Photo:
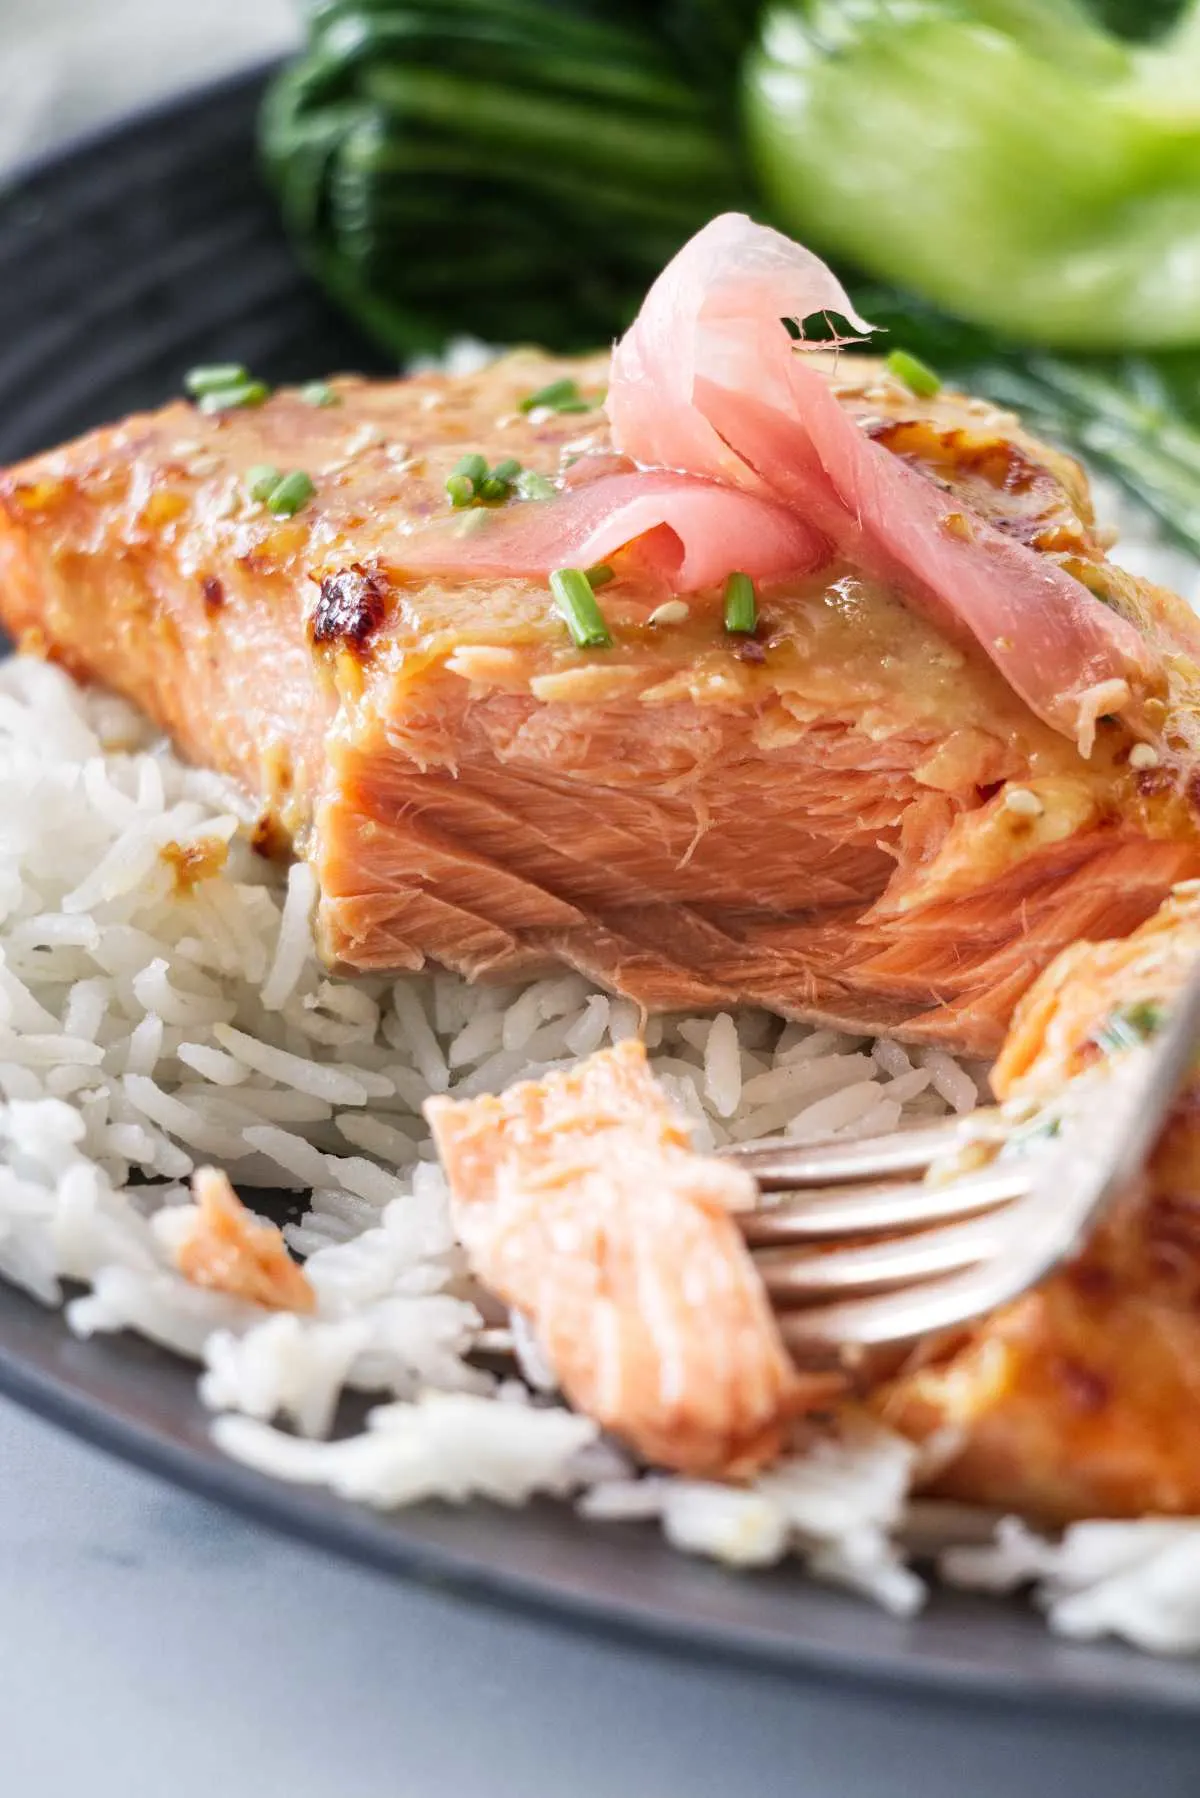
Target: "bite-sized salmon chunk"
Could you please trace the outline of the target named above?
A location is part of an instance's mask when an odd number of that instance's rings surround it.
[[[649,1070],[641,1044],[626,1042],[559,1073],[467,1102],[431,1098],[425,1108],[451,1187],[454,1219],[474,1272],[488,1288],[526,1316],[567,1398],[657,1464],[698,1475],[744,1475],[778,1454],[790,1422],[807,1408],[826,1402],[840,1382],[796,1373],[733,1215],[756,1202],[753,1184],[742,1170],[695,1153]]]
[[[197,1169],[191,1180],[196,1209],[191,1229],[176,1243],[174,1254],[179,1271],[194,1285],[211,1288],[268,1309],[308,1313],[315,1309],[316,1296],[304,1270],[291,1258],[277,1225],[255,1218],[241,1202],[227,1177],[221,1170],[205,1167]]]
[[[881,1400],[886,1417],[916,1435],[944,1428],[956,1452],[938,1476],[938,1491],[1056,1521],[1091,1516],[1200,1512],[1200,1083],[1197,1076],[1178,1099],[1140,1189],[1119,1206],[1078,1259],[982,1325],[922,1356]],[[1150,1034],[1200,958],[1200,893],[1187,890],[1170,899],[1153,919],[1123,942],[1080,943],[1059,958],[1025,997],[993,1074],[1001,1097],[1048,1101],[1070,1080]]]

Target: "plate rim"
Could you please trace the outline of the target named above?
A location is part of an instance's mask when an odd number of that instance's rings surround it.
[[[640,1644],[673,1656],[757,1667],[782,1677],[917,1700],[980,1704],[1015,1711],[1182,1721],[1200,1713],[1200,1667],[1194,1691],[1132,1687],[1121,1680],[1131,1650],[1112,1648],[1112,1677],[1092,1686],[1055,1683],[1015,1662],[1004,1668],[923,1658],[888,1648],[872,1652],[725,1623],[684,1617],[599,1593],[563,1588],[551,1579],[507,1569],[495,1556],[477,1556],[389,1523],[365,1506],[328,1499],[214,1452],[210,1454],[102,1402],[66,1375],[54,1372],[0,1341],[0,1394],[102,1451],[283,1535],[365,1567],[577,1631]],[[180,90],[78,134],[17,164],[0,180],[0,202],[6,203],[118,148],[140,134],[255,92],[281,61],[269,58]],[[0,1286],[0,1307],[38,1304],[22,1292]],[[846,1592],[845,1604],[866,1607],[868,1601]],[[59,1312],[57,1325],[66,1339],[70,1328]],[[1029,1614],[1030,1633],[1046,1628]],[[419,1522],[421,1507],[406,1514]]]
[[[478,1558],[385,1523],[385,1516],[419,1518],[428,1505],[380,1515],[364,1504],[330,1498],[323,1489],[310,1501],[306,1488],[275,1478],[217,1451],[211,1457],[89,1397],[80,1387],[0,1348],[0,1395],[79,1440],[172,1486],[219,1505],[278,1535],[406,1583],[413,1582],[498,1611],[512,1610],[557,1628],[635,1644],[691,1661],[756,1668],[779,1677],[904,1699],[965,1702],[1012,1714],[1068,1714],[1080,1720],[1111,1717],[1193,1723],[1200,1704],[1200,1668],[1196,1692],[1130,1690],[1118,1681],[1130,1650],[1114,1645],[1114,1680],[1111,1689],[1053,1686],[1016,1664],[1004,1670],[930,1661],[886,1652],[872,1654],[713,1622],[700,1622],[558,1586],[551,1580],[509,1571],[495,1558]],[[0,1305],[38,1302],[0,1283]],[[845,1603],[869,1609],[869,1601],[846,1591]],[[173,1363],[178,1359],[155,1345],[145,1345]],[[179,1359],[180,1378],[193,1367]],[[68,1331],[62,1311],[52,1313]],[[1029,1616],[1031,1630],[1045,1628]]]

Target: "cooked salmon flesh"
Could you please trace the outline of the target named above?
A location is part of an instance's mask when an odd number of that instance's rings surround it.
[[[1184,605],[1111,564],[1079,469],[987,405],[948,391],[923,399],[861,352],[793,348],[777,317],[829,292],[722,288],[741,239],[724,233],[720,264],[666,276],[670,340],[733,370],[726,387],[698,375],[685,396],[655,359],[664,332],[655,295],[617,357],[564,361],[517,350],[475,376],[332,382],[327,405],[294,390],[213,414],[179,400],[11,469],[0,480],[0,616],[18,643],[124,693],[156,717],[190,758],[232,774],[262,806],[264,843],[289,842],[317,871],[323,949],[341,970],[417,969],[431,960],[474,979],[509,978],[565,962],[651,1010],[742,1003],[990,1054],[1028,982],[1077,937],[1128,934],[1200,863],[1192,746],[1200,632]],[[580,647],[557,606],[547,571],[604,556],[594,600],[609,641]],[[752,629],[726,628],[725,576],[752,577]],[[313,488],[290,516],[271,499],[272,481],[302,471]],[[466,455],[501,471],[492,488],[455,472]],[[784,349],[738,356],[768,341],[765,305]]]

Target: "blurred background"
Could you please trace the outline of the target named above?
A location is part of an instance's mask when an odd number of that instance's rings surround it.
[[[184,0],[0,0],[0,86],[5,98],[0,113],[0,174],[60,142],[114,119],[143,104],[282,52],[300,41],[299,9],[288,0],[204,0],[195,6]]]

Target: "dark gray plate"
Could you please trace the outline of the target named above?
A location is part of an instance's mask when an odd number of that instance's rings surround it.
[[[675,1648],[759,1661],[801,1677],[886,1684],[958,1710],[991,1699],[1079,1718],[1096,1709],[1158,1716],[1200,1714],[1200,1674],[1193,1665],[1152,1661],[1117,1648],[1078,1647],[1054,1640],[1024,1607],[942,1594],[915,1623],[899,1623],[850,1597],[815,1586],[793,1569],[739,1579],[669,1552],[649,1528],[584,1527],[568,1509],[423,1508],[384,1518],[259,1476],[215,1454],[194,1391],[194,1369],[134,1339],[75,1342],[59,1317],[0,1287],[0,1389],[103,1447],[344,1556],[503,1603],[537,1608],[592,1628],[633,1632]],[[0,463],[45,447],[73,433],[179,391],[183,370],[203,360],[240,360],[275,382],[344,368],[378,369],[380,360],[330,309],[299,272],[254,176],[253,123],[260,80],[248,77],[134,121],[27,174],[0,199]]]

